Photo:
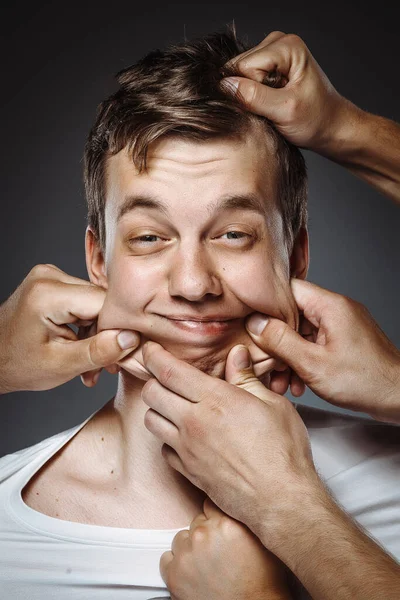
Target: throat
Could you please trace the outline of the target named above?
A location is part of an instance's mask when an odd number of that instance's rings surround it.
[[[95,519],[102,520],[107,512],[119,515],[118,523],[129,523],[123,526],[141,529],[171,529],[187,527],[193,518],[202,512],[202,508],[206,495],[167,463],[161,453],[162,443],[144,427],[144,416],[148,408],[137,394],[118,396],[118,392],[116,397],[108,402],[87,424],[78,434],[73,455],[73,463],[76,467],[74,480],[83,495],[85,489],[97,498],[97,505],[101,514]]]

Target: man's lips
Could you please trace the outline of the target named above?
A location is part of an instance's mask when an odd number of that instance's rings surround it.
[[[180,321],[184,321],[207,322],[215,322],[228,321],[233,320],[233,317],[224,317],[217,315],[200,316],[186,315],[159,315],[171,320]]]
[[[223,317],[215,315],[202,316],[182,315],[158,315],[168,320],[176,327],[182,330],[189,331],[192,333],[198,333],[202,335],[212,335],[221,334],[231,329],[234,322],[238,321],[238,318]]]

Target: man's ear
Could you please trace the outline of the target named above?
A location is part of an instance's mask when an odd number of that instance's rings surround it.
[[[298,279],[305,279],[307,275],[309,263],[309,241],[307,227],[302,227],[299,232],[295,240],[290,260],[290,273],[291,277],[295,277]]]
[[[95,284],[107,290],[108,285],[105,262],[103,252],[100,247],[99,241],[92,229],[88,226],[86,230],[85,243],[86,265],[90,281]]]

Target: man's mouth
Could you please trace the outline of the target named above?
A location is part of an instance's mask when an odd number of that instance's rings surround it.
[[[182,330],[205,335],[216,335],[221,334],[231,329],[233,324],[237,322],[238,318],[232,318],[215,315],[202,316],[182,315],[158,315],[168,320],[176,327]]]

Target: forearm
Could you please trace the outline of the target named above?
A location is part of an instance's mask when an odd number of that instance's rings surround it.
[[[336,504],[322,485],[299,488],[290,504],[287,496],[282,506],[275,511],[273,525],[270,518],[260,525],[256,533],[264,544],[281,559],[301,582],[314,600],[382,600],[395,600],[400,598],[400,566],[355,524]]]
[[[396,202],[400,204],[400,125],[392,120],[363,111],[350,102],[345,101],[336,120],[337,124],[332,126],[326,138],[322,140],[319,146],[311,149],[343,166],[381,192]]]

